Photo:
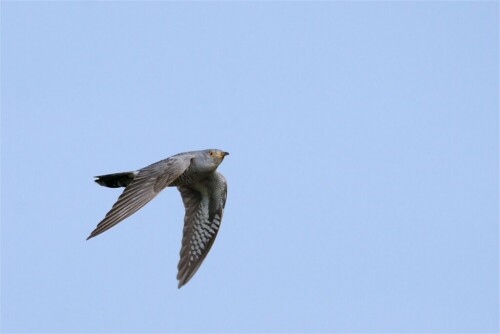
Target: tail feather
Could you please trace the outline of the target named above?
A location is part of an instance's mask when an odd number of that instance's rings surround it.
[[[135,177],[137,173],[135,172],[124,172],[122,173],[118,173],[110,174],[106,175],[96,176],[94,181],[102,186],[113,188],[126,187],[130,184]]]

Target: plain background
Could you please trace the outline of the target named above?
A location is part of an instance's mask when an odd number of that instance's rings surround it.
[[[492,2],[1,2],[1,37],[2,147],[1,324],[3,332],[495,332],[499,330],[498,179],[499,4]],[[179,152],[214,147],[231,152],[219,168],[228,180],[229,194],[221,230],[209,256],[190,283],[178,291],[175,278],[182,231],[183,208],[177,189],[168,189],[129,219],[91,241],[84,241],[121,192],[95,185],[93,175],[137,169]]]

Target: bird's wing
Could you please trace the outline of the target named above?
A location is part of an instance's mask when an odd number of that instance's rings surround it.
[[[179,288],[186,284],[193,276],[196,272],[205,258],[213,244],[220,226],[227,195],[227,184],[225,179],[219,172],[213,172],[211,177],[193,186],[182,186],[178,187],[182,197],[185,208],[185,213],[182,244],[178,266],[178,273],[177,278],[179,282]]]
[[[189,167],[191,159],[195,156],[186,154],[171,157],[153,164],[140,170],[129,185],[125,189],[111,209],[90,235],[87,240],[96,236],[107,230],[133,214],[154,198],[157,194],[183,173]]]

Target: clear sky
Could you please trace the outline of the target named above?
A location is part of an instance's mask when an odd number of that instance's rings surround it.
[[[491,332],[499,330],[499,141],[499,2],[85,2],[2,2],[1,9],[1,270],[1,329],[5,332],[399,332]],[[136,214],[93,240],[85,240],[122,191],[100,187],[93,182],[94,175],[133,170],[180,152],[215,147],[231,153],[218,169],[228,179],[228,198],[222,227],[210,254],[190,283],[178,291],[176,277],[184,211],[178,190],[170,187]]]

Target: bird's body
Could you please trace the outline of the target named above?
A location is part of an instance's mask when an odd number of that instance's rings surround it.
[[[228,153],[218,150],[211,150],[197,151],[181,153],[155,163],[133,172],[119,173],[97,176],[95,181],[100,185],[113,188],[125,187],[125,189],[111,209],[87,239],[93,238],[122,221],[137,211],[150,201],[164,188],[176,186],[181,194],[185,209],[184,227],[178,272],[179,288],[188,282],[196,272],[211,248],[220,226],[227,195],[227,184],[225,178],[215,170]]]

